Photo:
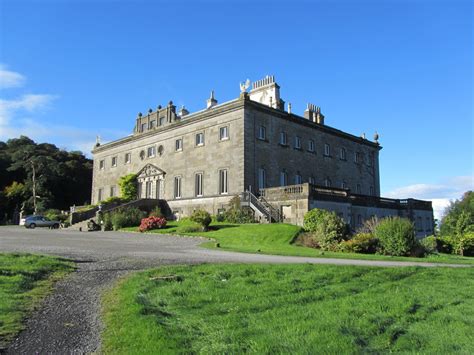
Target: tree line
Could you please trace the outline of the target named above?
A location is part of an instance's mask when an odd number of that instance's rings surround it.
[[[66,151],[48,143],[37,143],[24,135],[18,138],[10,139],[5,142],[0,141],[0,221],[4,223],[11,221],[16,222],[19,211],[23,209],[26,214],[31,214],[34,210],[35,201],[38,212],[43,212],[48,209],[69,209],[70,206],[88,204],[90,200],[93,164],[91,159],[86,158],[81,151]]]

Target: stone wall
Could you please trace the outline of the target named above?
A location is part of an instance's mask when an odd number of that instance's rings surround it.
[[[94,150],[94,179],[92,195],[92,203],[98,203],[98,189],[103,188],[102,201],[110,196],[111,187],[115,186],[118,195],[118,179],[122,176],[132,173],[138,173],[146,164],[152,164],[164,172],[163,193],[160,197],[168,201],[171,206],[184,205],[177,202],[174,196],[174,176],[181,176],[182,191],[181,199],[187,203],[192,199],[196,199],[197,203],[204,201],[204,197],[218,195],[219,169],[228,169],[228,195],[236,195],[244,190],[243,181],[243,145],[244,138],[243,119],[243,103],[238,100],[223,107],[219,106],[190,115],[172,124],[152,130],[143,134],[131,136],[99,147]],[[195,176],[197,172],[203,173],[203,197],[195,197]],[[224,126],[228,127],[229,139],[219,140],[219,129]],[[204,145],[196,146],[194,136],[198,133],[204,133]],[[181,152],[175,149],[176,139],[183,139],[183,146]],[[155,147],[155,157],[147,157],[147,151],[149,147]],[[129,164],[125,162],[125,153],[131,153],[131,160]],[[117,157],[117,166],[112,166],[112,157]],[[100,169],[101,160],[105,161],[105,167]]]
[[[264,169],[266,177],[266,187],[273,187],[280,186],[280,172],[285,171],[288,177],[287,184],[291,185],[297,183],[295,176],[300,174],[303,182],[309,182],[311,177],[316,185],[324,185],[327,178],[331,181],[331,186],[341,188],[344,184],[349,189],[356,193],[358,184],[361,189],[359,193],[367,195],[371,194],[371,186],[373,196],[380,196],[380,191],[378,155],[380,146],[367,140],[350,135],[326,126],[317,124],[303,118],[290,114],[269,109],[263,105],[251,102],[245,109],[245,186],[253,191],[258,192],[258,169]],[[264,126],[266,131],[266,139],[258,139],[260,125]],[[287,145],[280,144],[280,132],[285,132],[287,137]],[[309,150],[309,140],[314,141],[314,153]],[[295,148],[296,137],[300,138],[301,148]],[[329,156],[325,155],[325,144],[329,144],[330,150]],[[341,148],[345,149],[345,159],[341,159]],[[360,162],[355,162],[355,153],[359,154]]]

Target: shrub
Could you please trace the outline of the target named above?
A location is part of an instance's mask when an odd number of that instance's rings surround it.
[[[415,231],[413,223],[409,220],[405,218],[393,217],[389,217],[381,220],[375,230],[375,236],[379,239],[382,252],[387,255],[400,256],[408,255],[415,245]]]
[[[474,256],[474,233],[467,233],[462,236],[458,238],[457,239],[455,246],[455,252],[460,255],[465,256]]]
[[[111,215],[110,213],[106,213],[101,216],[102,227],[104,231],[109,231],[113,230],[113,227]]]
[[[375,231],[376,228],[380,221],[380,219],[376,216],[372,216],[372,217],[364,221],[362,225],[357,229],[357,233],[370,234],[374,235]]]
[[[164,217],[164,216],[160,208],[161,207],[155,207],[149,214],[150,217],[154,216],[155,217]]]
[[[227,210],[223,214],[225,222],[236,224],[241,224],[254,223],[255,221],[254,215],[251,209],[247,208],[243,208],[240,203],[240,197],[236,196],[232,198],[227,207]]]
[[[376,253],[378,246],[379,242],[377,238],[375,238],[372,234],[368,233],[358,233],[351,239],[346,241],[342,241],[339,245],[339,250],[343,252],[357,253],[372,254]]]
[[[61,213],[61,211],[57,209],[50,209],[46,211],[45,211],[44,215],[51,220],[63,222],[67,220],[68,216],[67,214]]]
[[[198,224],[202,227],[202,231],[207,231],[208,227],[212,220],[210,215],[207,211],[198,209],[194,211],[190,218],[190,220]]]
[[[438,252],[438,241],[436,237],[434,236],[429,236],[420,240],[419,242],[424,248],[427,254],[433,254]]]
[[[139,232],[143,232],[155,229],[159,229],[165,227],[167,223],[167,221],[165,218],[161,217],[153,216],[149,216],[151,217],[144,218],[142,219],[139,228]]]
[[[214,217],[214,218],[216,222],[224,222],[225,220],[225,215],[222,213],[220,213],[215,216]]]
[[[455,239],[449,236],[445,236],[437,238],[437,250],[442,253],[445,253],[450,254],[454,252],[455,246]]]
[[[121,209],[115,211],[111,213],[111,222],[115,231],[121,228],[128,227],[136,226],[141,224],[141,220],[145,217],[145,213],[139,209],[135,207],[131,207],[127,208]]]
[[[133,200],[137,198],[138,192],[138,188],[137,175],[135,174],[130,174],[120,177],[119,182],[120,190],[122,198],[127,201]]]
[[[421,242],[415,239],[415,241],[409,253],[409,256],[414,257],[425,257],[429,252]]]
[[[312,209],[305,214],[304,219],[304,229],[311,234],[316,244],[323,250],[330,250],[332,249],[343,240],[344,240],[348,233],[348,228],[346,224],[335,212],[319,209]]]

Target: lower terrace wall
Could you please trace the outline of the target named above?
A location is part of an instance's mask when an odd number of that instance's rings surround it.
[[[317,186],[305,184],[265,189],[261,191],[261,196],[274,207],[280,210],[283,216],[283,222],[302,226],[305,213],[311,209],[318,208],[335,212],[349,224],[353,230],[357,230],[365,221],[375,216],[382,218],[391,216],[408,217],[415,225],[416,234],[418,238],[433,234],[434,228],[433,211],[430,202],[411,199],[400,200],[361,195],[353,195],[347,190]]]
[[[208,212],[212,215],[216,215],[226,209],[227,209],[231,199],[235,197],[235,195],[221,195],[213,197],[196,198],[188,199],[182,199],[168,200],[168,205],[170,208],[173,216],[178,220],[183,217],[189,217],[195,210],[200,209],[206,210]]]

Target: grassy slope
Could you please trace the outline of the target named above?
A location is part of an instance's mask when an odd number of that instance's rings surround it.
[[[253,224],[235,225],[224,223],[213,222],[210,226],[214,229],[207,232],[194,232],[196,233],[183,232],[183,228],[196,225],[186,219],[180,222],[172,221],[169,222],[167,228],[153,231],[150,233],[169,234],[174,234],[194,236],[201,236],[213,239],[219,243],[222,249],[242,252],[284,255],[354,259],[379,260],[390,260],[424,262],[429,262],[474,264],[474,258],[446,254],[434,255],[425,258],[393,257],[381,255],[329,252],[322,252],[319,250],[293,244],[291,243],[300,231],[298,226],[286,224]],[[201,245],[207,248],[215,248],[215,242],[206,242]],[[133,227],[123,229],[129,231],[137,231],[137,227]]]
[[[66,274],[73,269],[72,263],[67,262],[58,258],[26,254],[0,254],[0,348],[5,347],[15,334],[22,330],[22,321],[24,318],[50,290],[53,282]]]
[[[198,266],[166,267],[136,274],[122,281],[104,296],[104,318],[103,349],[105,353],[122,354],[137,352],[146,354],[178,352],[201,353],[346,353],[371,352],[474,353],[474,269],[422,268],[379,268],[318,265],[200,265]],[[159,278],[170,275],[176,275],[171,281]]]

